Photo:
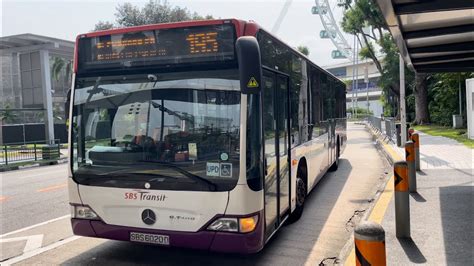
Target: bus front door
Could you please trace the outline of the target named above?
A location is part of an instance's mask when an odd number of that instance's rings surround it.
[[[289,214],[290,208],[290,169],[288,160],[289,148],[289,138],[288,125],[289,121],[288,102],[288,77],[284,75],[264,70],[263,75],[262,97],[263,109],[263,132],[265,159],[264,161],[265,179],[265,213],[266,237],[269,237],[280,225],[285,217]]]

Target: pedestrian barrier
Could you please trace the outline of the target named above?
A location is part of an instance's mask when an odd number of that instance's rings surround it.
[[[408,169],[408,177],[409,191],[412,192],[416,192],[417,190],[416,177],[415,160],[415,156],[414,145],[413,141],[408,141],[405,145],[406,163],[407,161]]]
[[[383,139],[386,140],[393,142],[396,138],[396,132],[395,119],[391,117],[386,117],[382,118],[382,117],[369,116],[367,119],[367,125],[372,128],[373,131],[378,135],[382,135]]]
[[[385,237],[385,233],[382,226],[374,222],[369,221],[365,221],[356,226],[354,231],[355,247],[355,255],[356,265],[386,265]]]
[[[413,133],[411,137],[411,141],[412,140],[414,144],[415,162],[415,168],[418,172],[419,171],[421,170],[420,163],[420,153],[419,149],[420,143],[419,134],[417,133]]]
[[[59,159],[60,155],[60,139],[54,141],[54,144],[45,144],[44,140],[43,142],[16,143],[6,144],[1,146],[0,159],[0,165],[7,165],[13,163],[21,163],[25,162],[42,160]]]
[[[408,166],[407,162],[403,161],[399,161],[394,163],[394,177],[395,199],[395,210],[396,232],[396,236],[399,238],[410,238],[410,218],[409,199],[409,195]]]

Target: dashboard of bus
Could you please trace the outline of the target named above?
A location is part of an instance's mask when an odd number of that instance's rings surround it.
[[[167,190],[209,191],[228,191],[235,187],[239,176],[240,118],[240,91],[237,68],[228,70],[196,71],[126,75],[76,77],[73,96],[72,128],[71,133],[73,178],[78,184],[109,187],[162,189]]]

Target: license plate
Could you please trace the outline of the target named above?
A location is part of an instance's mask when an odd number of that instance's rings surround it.
[[[163,245],[169,245],[169,236],[164,235],[150,234],[145,233],[131,232],[130,235],[130,241],[136,242],[147,243]]]

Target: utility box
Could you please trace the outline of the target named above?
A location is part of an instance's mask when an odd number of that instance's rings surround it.
[[[462,115],[456,114],[454,115],[453,116],[453,127],[454,129],[458,129],[463,127],[463,122]]]
[[[474,79],[467,79],[466,82],[466,89],[467,113],[467,118],[468,138],[470,139],[474,139]]]

